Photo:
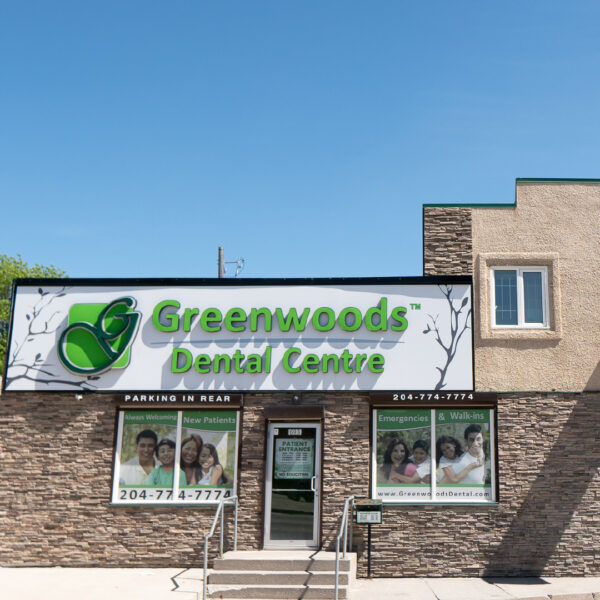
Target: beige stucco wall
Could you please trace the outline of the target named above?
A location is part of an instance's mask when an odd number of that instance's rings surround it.
[[[473,265],[476,306],[475,316],[476,376],[476,390],[512,390],[567,391],[600,390],[600,298],[598,281],[600,277],[600,182],[517,182],[517,207],[488,208],[476,207],[472,212]],[[511,331],[492,329],[489,324],[489,266],[495,264],[547,265],[549,270],[550,328],[544,331],[525,330]]]

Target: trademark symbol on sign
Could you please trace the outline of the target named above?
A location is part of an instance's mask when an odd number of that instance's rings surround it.
[[[411,310],[420,310],[421,308],[421,304],[419,303],[410,303]]]

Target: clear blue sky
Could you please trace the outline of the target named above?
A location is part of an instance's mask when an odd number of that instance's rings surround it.
[[[421,275],[422,203],[513,202],[515,177],[600,177],[600,2],[534,1],[520,2],[296,1],[25,1],[0,6],[0,252],[44,264],[55,264],[76,277],[215,277],[218,245],[225,245],[226,259],[246,258],[244,277]]]

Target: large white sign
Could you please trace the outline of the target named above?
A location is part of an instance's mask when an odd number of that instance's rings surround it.
[[[463,283],[421,284],[258,285],[222,286],[218,285],[167,287],[149,286],[85,286],[66,280],[64,286],[56,286],[56,279],[51,286],[17,285],[5,381],[5,390],[112,390],[116,391],[219,390],[436,390],[472,390],[471,286]]]

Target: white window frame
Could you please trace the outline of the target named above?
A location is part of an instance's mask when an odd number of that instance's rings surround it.
[[[177,474],[178,470],[174,469],[174,474],[172,487],[164,488],[147,487],[143,485],[129,486],[121,486],[119,480],[121,465],[121,458],[126,412],[154,413],[161,410],[157,407],[131,408],[118,407],[118,413],[116,443],[114,451],[112,498],[111,505],[147,506],[152,505],[190,506],[211,505],[218,505],[221,499],[237,496],[237,486],[238,472],[241,411],[234,408],[223,410],[223,413],[236,413],[235,443],[233,459],[232,486],[220,486],[200,485],[180,490]],[[182,429],[187,427],[183,422],[183,415],[186,410],[176,406],[171,410],[177,413],[176,435],[175,466],[180,464],[180,442],[183,436]],[[194,407],[194,412],[200,412],[206,409]],[[227,433],[233,433],[232,429]]]
[[[504,265],[490,267],[490,316],[493,329],[549,329],[549,312],[548,308],[549,304],[548,285],[548,268],[545,266],[515,266]],[[509,325],[502,325],[496,324],[495,276],[495,271],[516,271],[517,275],[517,324]],[[542,279],[542,303],[543,319],[542,323],[529,323],[525,322],[523,275],[526,272],[537,272],[541,273]]]
[[[436,475],[438,467],[436,457],[436,441],[438,437],[436,430],[436,411],[455,407],[442,405],[430,406],[406,406],[398,405],[398,407],[387,406],[379,408],[373,408],[371,421],[372,425],[371,434],[371,499],[381,499],[383,504],[398,505],[468,505],[472,506],[493,505],[498,504],[497,475],[497,466],[496,457],[498,440],[497,435],[497,408],[467,405],[468,410],[478,410],[489,411],[489,457],[491,482],[482,486],[476,486],[489,489],[489,494],[482,496],[471,496],[463,499],[438,496],[437,491],[438,484]],[[408,410],[421,408],[430,411],[430,419],[429,423],[430,433],[431,481],[427,488],[423,483],[422,491],[429,491],[427,500],[423,496],[417,497],[411,493],[398,497],[393,492],[391,497],[382,496],[378,495],[378,471],[377,448],[378,432],[387,432],[377,428],[379,410],[391,409],[396,408]],[[411,403],[413,396],[416,400],[422,393],[405,392],[406,399]],[[406,490],[401,483],[397,488],[390,488],[394,490]],[[395,437],[404,437],[400,431],[395,431]],[[445,396],[441,392],[435,396]],[[468,426],[468,419],[463,425]]]

